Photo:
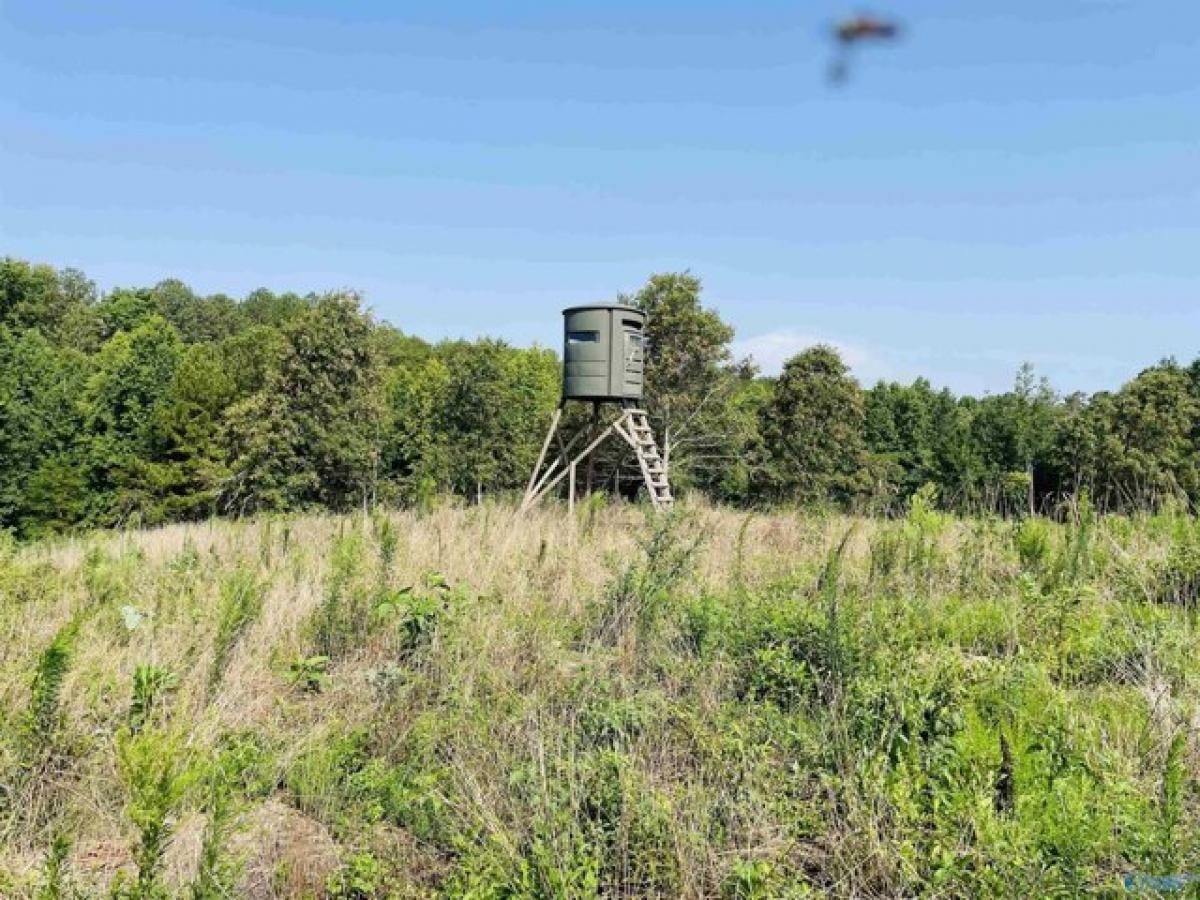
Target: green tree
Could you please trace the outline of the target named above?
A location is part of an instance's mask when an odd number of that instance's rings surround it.
[[[233,379],[237,399],[244,399],[264,389],[270,373],[276,369],[285,349],[286,341],[281,331],[275,327],[264,325],[251,325],[219,342],[226,374]]]
[[[1104,435],[1102,452],[1108,461],[1112,490],[1126,505],[1139,506],[1153,505],[1166,497],[1196,498],[1200,489],[1200,459],[1193,436],[1200,418],[1200,403],[1193,392],[1190,374],[1173,361],[1168,360],[1141,373],[1113,396],[1111,405],[1104,408],[1111,418],[1101,430]]]
[[[382,370],[376,347],[371,338],[373,323],[352,293],[326,295],[283,326],[281,351],[261,390],[228,411],[233,473],[224,495],[225,507],[234,511],[295,508],[316,503],[339,510],[374,499],[379,471],[379,446],[383,421]]]
[[[318,298],[314,294],[303,297],[291,292],[277,294],[263,287],[251,292],[240,305],[241,316],[245,321],[254,325],[262,325],[278,328],[301,315],[304,311],[316,303]]]
[[[0,261],[0,325],[18,334],[29,329],[36,330],[52,344],[87,351],[95,350],[99,336],[99,321],[94,310],[96,295],[94,284],[76,270],[67,269],[57,273],[51,266],[29,264],[20,260],[5,258]]]
[[[88,438],[87,464],[92,501],[91,519],[100,524],[112,524],[136,513],[143,518],[154,518],[154,492],[147,478],[147,465],[153,457],[154,426],[162,406],[166,404],[183,348],[175,329],[161,317],[153,316],[131,331],[121,331],[106,342],[98,354],[95,369],[84,391],[84,417]]]
[[[939,481],[934,411],[937,404],[937,396],[926,379],[919,379],[910,386],[881,382],[865,393],[864,436],[871,458],[872,488],[877,497],[891,498],[902,504],[925,484]]]
[[[769,402],[763,407],[760,428],[767,457],[764,476],[768,493],[778,498],[810,502],[830,499],[846,502],[858,497],[865,489],[866,450],[864,437],[865,409],[863,392],[833,347],[821,346],[812,347],[787,361]]]
[[[164,318],[162,305],[159,298],[152,290],[119,288],[112,291],[103,297],[97,306],[96,311],[101,324],[102,336],[106,340],[121,332],[130,332],[155,317]]]
[[[229,476],[223,439],[223,417],[236,396],[237,386],[219,346],[206,343],[193,345],[183,354],[164,402],[157,407],[152,422],[148,464],[145,468],[146,484],[155,497],[154,521],[202,518],[217,512],[217,500]]]
[[[83,429],[76,402],[87,375],[87,360],[75,351],[57,350],[35,329],[16,335],[0,325],[0,528],[15,528],[24,535],[43,530],[43,518],[70,525],[82,515],[82,491],[79,479],[70,473],[77,469],[75,454],[78,438]],[[53,473],[59,476],[52,499],[48,492],[47,476]]]
[[[523,483],[534,463],[541,433],[557,401],[559,390],[559,363],[549,350],[515,350],[501,341],[483,340],[471,343],[453,342],[439,346],[436,351],[448,374],[437,429],[449,448],[448,477],[453,490],[480,498],[485,491],[512,489]]]
[[[441,426],[442,417],[448,398],[450,372],[439,358],[430,358],[420,365],[402,365],[389,369],[386,390],[388,417],[384,443],[382,448],[384,473],[392,492],[399,497],[408,500],[448,487],[450,481],[449,466],[451,450]]]
[[[184,342],[189,344],[207,341],[216,341],[230,336],[238,331],[240,310],[237,304],[230,298],[220,294],[209,297],[200,297],[182,282],[176,279],[169,279],[160,282],[148,293],[155,306],[168,321],[172,323]]]
[[[735,333],[716,311],[701,305],[702,284],[698,278],[686,272],[656,274],[632,297],[618,298],[647,312],[645,371],[646,407],[661,437],[663,458],[676,485],[692,484],[711,490],[721,484],[732,466],[745,460],[755,439],[751,418],[742,414],[735,399],[755,376],[749,364],[735,364],[729,347]]]

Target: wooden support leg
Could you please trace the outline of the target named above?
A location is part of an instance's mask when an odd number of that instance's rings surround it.
[[[595,458],[596,454],[594,450],[587,458],[585,485],[584,496],[589,498],[593,490],[595,467]],[[598,429],[600,404],[593,401],[592,415],[589,427],[589,438],[594,438]]]
[[[532,471],[526,490],[522,508],[527,508],[530,503],[536,481],[543,465],[547,451],[551,441],[557,433],[563,410],[561,403],[555,412],[540,451],[538,459]]]

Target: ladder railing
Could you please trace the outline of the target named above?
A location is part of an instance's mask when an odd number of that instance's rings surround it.
[[[669,508],[673,503],[666,465],[659,450],[646,411],[633,408],[627,410],[618,423],[617,431],[633,448],[651,500],[655,507]]]

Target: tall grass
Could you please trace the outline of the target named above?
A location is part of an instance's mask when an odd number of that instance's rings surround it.
[[[1200,525],[1177,509],[1134,519],[1097,517],[1082,498],[1061,521],[952,520],[921,493],[903,518],[883,521],[765,510],[752,514],[694,504],[667,518],[622,504],[588,503],[573,517],[553,505],[522,518],[504,505],[466,509],[432,503],[416,512],[199,524],[2,549],[0,570],[0,897],[817,897],[1119,895],[1125,875],[1170,876],[1200,867],[1200,671],[1196,666]]]

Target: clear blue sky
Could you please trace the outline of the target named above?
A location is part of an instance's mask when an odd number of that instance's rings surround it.
[[[521,0],[426,3],[243,0],[223,3],[0,1],[0,253],[85,269],[103,288],[181,277],[202,292],[357,287],[380,316],[426,338],[486,334],[556,346],[560,307],[636,289],[650,272],[688,268],[705,279],[706,294],[766,365],[818,338],[841,345],[862,379],[923,375],[962,391],[1004,390],[1021,361],[1030,360],[1062,389],[1109,389],[1166,354],[1190,359],[1200,351],[1200,8],[1196,0],[877,0],[872,8],[897,14],[910,28],[902,45],[864,51],[850,83],[840,90],[826,85],[827,24],[855,5],[809,0]]]

